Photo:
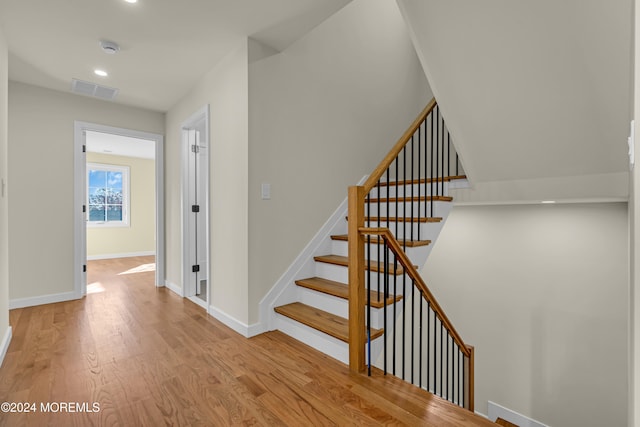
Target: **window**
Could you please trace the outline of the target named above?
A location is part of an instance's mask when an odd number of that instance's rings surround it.
[[[129,168],[125,166],[118,166],[114,165],[87,163],[87,191],[88,225],[97,227],[110,226],[128,226],[129,196],[128,186],[129,178]]]

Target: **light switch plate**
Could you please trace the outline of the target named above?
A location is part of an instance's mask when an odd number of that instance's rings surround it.
[[[268,183],[262,183],[261,190],[261,196],[263,200],[269,200],[271,197],[271,185]]]

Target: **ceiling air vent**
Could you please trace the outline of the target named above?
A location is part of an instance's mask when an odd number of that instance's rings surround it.
[[[106,100],[112,100],[116,97],[118,93],[118,89],[108,87],[89,82],[84,81],[76,79],[72,79],[72,92],[75,93],[87,96],[90,96]]]

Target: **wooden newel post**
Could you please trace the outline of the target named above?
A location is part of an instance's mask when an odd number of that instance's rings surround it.
[[[364,236],[359,232],[359,228],[364,226],[364,204],[365,196],[364,187],[358,186],[349,187],[348,200],[348,236],[349,276],[349,364],[351,372],[362,372],[365,368],[365,301],[364,278],[365,261],[364,250]]]
[[[464,407],[474,413],[474,358],[474,347],[469,345],[465,346],[469,352],[469,356],[464,356],[465,385],[464,383]]]

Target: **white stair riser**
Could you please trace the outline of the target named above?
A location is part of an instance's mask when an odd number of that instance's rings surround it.
[[[405,251],[411,260],[425,260],[430,249],[426,244],[425,246],[407,247]],[[378,260],[378,252],[380,252],[380,258],[384,257],[382,249],[383,245],[379,244],[373,243],[369,245],[370,251],[367,249],[367,245],[365,243],[365,258],[373,260]],[[344,241],[333,241],[331,254],[343,256],[348,256],[348,242]],[[422,265],[423,263],[416,262],[416,265]]]
[[[429,183],[427,184],[416,184],[404,186],[381,186],[380,188],[374,187],[369,194],[371,198],[386,197],[394,197],[398,196],[405,197],[412,196],[431,195],[431,194],[448,196],[448,186],[445,184],[443,189],[442,184],[433,184]]]
[[[346,284],[348,283],[348,269],[345,267],[324,263],[317,263],[316,272],[316,276]],[[369,272],[365,270],[365,286],[375,290],[384,289],[384,274],[373,271]],[[391,275],[388,282],[390,287],[389,292],[393,293],[394,283],[396,289],[401,289],[403,275]],[[406,283],[410,283],[410,280],[407,276]],[[378,287],[378,282],[380,282],[380,287]]]
[[[298,301],[310,306],[333,314],[344,318],[348,318],[348,300],[337,297],[303,287],[299,287],[299,297]],[[372,307],[371,310],[371,323],[372,327],[378,329],[383,327],[384,323],[384,309]],[[390,314],[390,309],[388,306],[387,310]]]
[[[371,203],[370,208],[365,207],[365,215],[374,217],[379,216],[386,217],[388,210],[390,218],[395,216],[404,217],[424,218],[425,217],[440,217],[443,211],[442,206],[444,204],[450,204],[450,202],[439,201],[433,202],[426,202],[423,201],[419,202],[398,203],[396,207],[396,202]]]
[[[344,318],[348,318],[348,300],[343,299],[335,296],[316,291],[303,287],[298,286],[298,301],[308,305]]]
[[[342,362],[348,365],[349,361],[349,353],[348,344],[329,335],[312,328],[280,314],[276,313],[275,325],[278,330]],[[384,342],[380,337],[371,342],[372,361],[379,359],[384,347]],[[366,360],[369,361],[368,348],[366,344]]]
[[[275,325],[277,329],[286,334],[340,361],[345,364],[349,364],[349,353],[348,344],[331,336],[280,314],[276,313]]]
[[[388,222],[383,220],[381,221],[365,221],[365,227],[374,228],[388,228],[397,239],[418,240],[427,240],[431,238],[429,236],[437,235],[441,227],[440,222],[428,222],[424,223],[412,222]]]

